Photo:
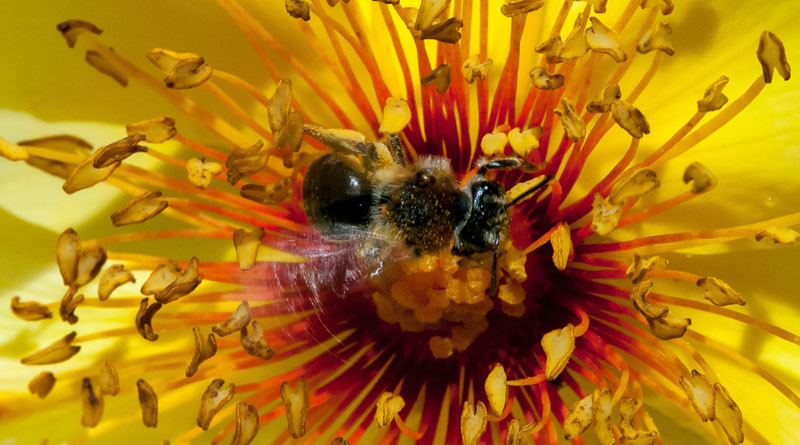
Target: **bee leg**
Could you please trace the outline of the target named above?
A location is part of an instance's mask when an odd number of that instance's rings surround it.
[[[489,170],[498,169],[514,169],[518,168],[523,170],[536,171],[541,169],[542,167],[518,158],[497,158],[499,159],[487,160],[482,160],[478,162],[478,174],[485,175]]]
[[[492,264],[491,275],[490,296],[493,298],[497,296],[498,292],[497,272],[499,251],[499,236],[495,241],[493,248],[493,259]]]
[[[389,134],[389,144],[392,157],[396,164],[400,166],[406,166],[409,162],[406,151],[402,145],[399,135],[397,133]]]

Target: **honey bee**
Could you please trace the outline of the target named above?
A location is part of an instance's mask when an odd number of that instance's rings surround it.
[[[318,158],[310,165],[303,182],[303,207],[310,223],[322,235],[333,239],[344,238],[357,231],[380,234],[381,239],[396,240],[416,255],[431,254],[448,250],[454,255],[467,258],[492,252],[491,294],[497,291],[497,262],[510,225],[509,207],[535,192],[548,183],[542,180],[509,203],[502,184],[487,178],[488,171],[502,169],[518,169],[535,172],[539,167],[518,158],[483,159],[477,162],[475,174],[462,184],[457,178],[448,159],[436,156],[421,157],[414,162],[410,162],[398,134],[389,134],[384,141],[366,141],[363,135],[347,130],[332,130],[306,125],[304,132],[327,145],[334,151]]]

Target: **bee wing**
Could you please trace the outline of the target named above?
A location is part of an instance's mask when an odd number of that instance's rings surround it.
[[[360,311],[366,316],[374,314],[371,299],[372,284],[369,279],[380,273],[387,262],[403,258],[407,249],[392,247],[392,243],[368,231],[354,228],[350,236],[332,240],[313,233],[296,234],[292,236],[269,235],[264,244],[288,254],[292,257],[284,261],[259,262],[243,276],[246,292],[256,292],[257,298],[267,303],[254,309],[254,315],[278,317],[303,314],[305,321],[301,323],[293,323],[273,332],[283,337],[286,342],[313,340],[318,343],[327,340],[346,329],[345,321],[357,319]]]
[[[276,298],[294,300],[305,308],[310,309],[309,304],[318,309],[336,299],[344,299],[371,290],[370,278],[379,274],[387,261],[394,261],[409,254],[389,240],[364,229],[354,227],[348,230],[347,236],[340,236],[335,239],[326,238],[314,233],[300,233],[289,236],[273,235],[265,240],[265,244],[290,256],[286,261],[262,262],[255,265],[248,275],[247,284],[256,286],[264,291],[266,299]]]

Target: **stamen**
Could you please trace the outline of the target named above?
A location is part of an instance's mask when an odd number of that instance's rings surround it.
[[[56,383],[56,379],[53,373],[48,371],[43,371],[28,382],[28,388],[31,394],[36,394],[40,398],[44,399],[50,392]]]
[[[138,397],[142,413],[142,421],[145,426],[155,428],[157,427],[158,414],[158,401],[156,393],[150,385],[143,379],[139,379],[136,383],[138,391]]]
[[[289,431],[292,437],[296,439],[305,435],[306,431],[306,416],[309,405],[309,393],[308,386],[305,380],[300,379],[295,382],[294,388],[287,382],[283,382],[280,387],[280,391],[286,411]]]
[[[18,296],[14,296],[11,300],[11,309],[14,314],[21,319],[28,321],[33,321],[52,318],[52,312],[48,307],[40,303],[33,301],[22,302]]]
[[[81,347],[71,345],[78,333],[72,332],[61,339],[46,347],[28,356],[21,359],[21,363],[25,365],[42,365],[58,363],[62,362],[70,358],[80,351]]]
[[[471,402],[464,402],[461,418],[460,425],[462,441],[463,445],[477,445],[480,438],[486,430],[488,419],[488,415],[486,407],[482,401],[478,401],[474,406]]]

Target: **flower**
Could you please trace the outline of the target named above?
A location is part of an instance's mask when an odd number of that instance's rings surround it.
[[[55,21],[66,36],[83,29],[77,40],[92,65],[129,84],[127,90],[80,79],[89,89],[32,92],[27,81],[10,82],[9,108],[44,101],[43,118],[102,119],[122,105],[112,122],[135,125],[127,138],[113,125],[94,143],[103,148],[91,155],[74,138],[1,145],[7,158],[50,159],[45,169],[68,176],[57,185],[22,193],[20,179],[6,181],[5,207],[32,222],[8,217],[6,246],[11,306],[24,319],[60,310],[54,320],[12,321],[3,364],[12,380],[0,403],[5,433],[18,439],[121,442],[134,431],[142,441],[232,439],[246,444],[259,423],[258,441],[388,440],[409,436],[425,443],[496,441],[521,430],[519,440],[596,434],[601,443],[612,443],[614,434],[647,441],[659,434],[667,441],[753,440],[793,442],[798,415],[792,356],[798,337],[786,330],[794,314],[788,293],[795,247],[766,244],[796,242],[797,209],[792,207],[793,127],[792,90],[778,81],[789,74],[776,35],[790,48],[800,39],[781,18],[792,17],[790,6],[678,5],[670,16],[670,2],[603,3],[520,1],[498,6],[459,1],[439,14],[436,1],[422,1],[418,11],[378,3],[310,2],[309,23],[304,21],[306,1],[287,1],[285,7],[219,1],[244,37],[235,48],[255,48],[237,62],[209,51],[228,28],[218,28],[218,15],[190,8],[158,13],[152,21],[128,20],[98,37],[88,23]],[[369,142],[378,153],[393,142],[377,143],[379,129],[398,134],[411,159],[425,153],[445,157],[461,181],[481,155],[531,161],[521,169],[484,173],[515,195],[536,192],[511,208],[507,242],[497,248],[498,266],[493,266],[491,248],[467,256],[425,251],[393,263],[360,247],[314,235],[298,199],[310,154]],[[70,66],[61,82],[79,70],[63,48],[14,73],[34,78],[46,68]],[[169,28],[171,19],[193,24],[180,37],[139,47],[142,27]],[[768,86],[753,51],[761,36],[762,58],[777,68]],[[146,52],[158,69],[129,64],[127,57]],[[34,239],[52,239],[59,265],[52,265],[52,251],[32,247]],[[289,148],[300,135],[297,118],[308,124],[302,151]],[[384,267],[374,279],[361,275],[375,258]],[[30,175],[31,167],[3,162],[9,172]],[[149,48],[161,46],[200,53],[205,58]],[[54,431],[41,431],[42,422],[62,417]],[[43,400],[21,395],[26,381]],[[166,107],[176,120],[142,121],[163,114]],[[108,184],[132,197],[102,194]],[[723,17],[700,25],[698,17]],[[746,308],[723,307],[747,300]],[[72,195],[55,194],[61,184]],[[42,364],[42,375],[26,366]],[[255,88],[242,79],[266,83]]]

